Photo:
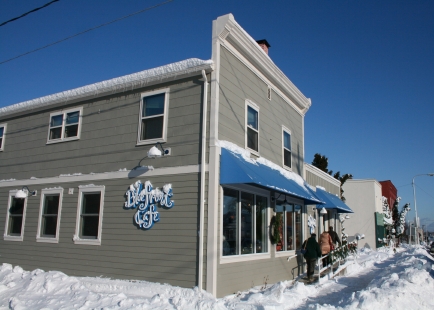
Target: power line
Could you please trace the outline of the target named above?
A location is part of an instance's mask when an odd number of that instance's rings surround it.
[[[7,21],[0,24],[0,27],[8,23],[19,19],[24,17],[29,14],[35,12],[48,6],[55,2],[61,1],[59,0],[54,0],[40,7],[34,9],[17,17],[11,19]]]
[[[166,4],[175,0],[168,0],[166,1],[158,4],[144,9],[130,14],[111,21],[92,28],[86,30],[70,36],[60,40],[54,42],[44,46],[25,53],[19,55],[1,62],[0,61],[0,65],[13,60],[46,48],[65,41],[83,34],[102,27],[119,21],[150,10]]]

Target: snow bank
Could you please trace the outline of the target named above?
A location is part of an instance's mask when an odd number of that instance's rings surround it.
[[[217,299],[206,292],[195,288],[190,289],[143,281],[131,281],[84,277],[70,277],[61,272],[54,271],[45,272],[39,269],[29,272],[18,266],[14,267],[4,263],[0,268],[0,309],[156,309],[206,309],[253,309],[269,310],[288,309],[391,309],[397,310],[420,309],[434,309],[434,281],[433,258],[421,247],[403,245],[396,254],[391,249],[385,248],[376,251],[364,249],[360,252],[346,276],[336,278],[320,284],[306,285],[301,282],[284,281],[269,285],[259,286],[243,292]]]
[[[194,72],[198,72],[204,69],[211,68],[213,64],[213,60],[203,60],[195,58],[185,60],[128,75],[123,76],[88,85],[70,90],[57,93],[31,100],[0,108],[0,116],[22,111],[32,109],[70,100],[98,94],[110,91],[117,92],[137,87],[144,86],[151,82]]]

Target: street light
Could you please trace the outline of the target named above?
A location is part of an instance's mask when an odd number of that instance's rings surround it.
[[[416,177],[425,175],[426,176],[434,176],[434,173],[429,173],[427,174],[419,174],[414,176],[412,180],[413,191],[414,197],[414,202],[416,218],[416,231],[418,231],[419,224],[418,221],[417,206],[416,202],[415,185],[414,181]],[[418,232],[415,232],[415,240],[417,240],[417,244],[419,244],[419,236]]]
[[[425,241],[423,237],[424,237],[424,234],[426,225],[422,225],[422,241]]]

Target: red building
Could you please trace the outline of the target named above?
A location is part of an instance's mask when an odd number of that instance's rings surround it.
[[[380,181],[379,183],[381,184],[382,188],[382,196],[386,197],[389,205],[389,209],[392,210],[394,204],[397,197],[397,190],[396,188],[390,180],[385,180],[387,181]]]

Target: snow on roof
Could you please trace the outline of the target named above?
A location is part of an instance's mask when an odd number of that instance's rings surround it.
[[[200,71],[204,69],[212,68],[213,64],[213,60],[203,60],[195,58],[191,58],[185,60],[150,69],[127,75],[84,86],[27,101],[0,108],[0,116],[2,116],[18,112],[37,108],[57,103],[93,95],[97,95],[109,91],[122,91],[128,88],[132,88],[142,86],[154,81],[175,77],[181,75]]]

